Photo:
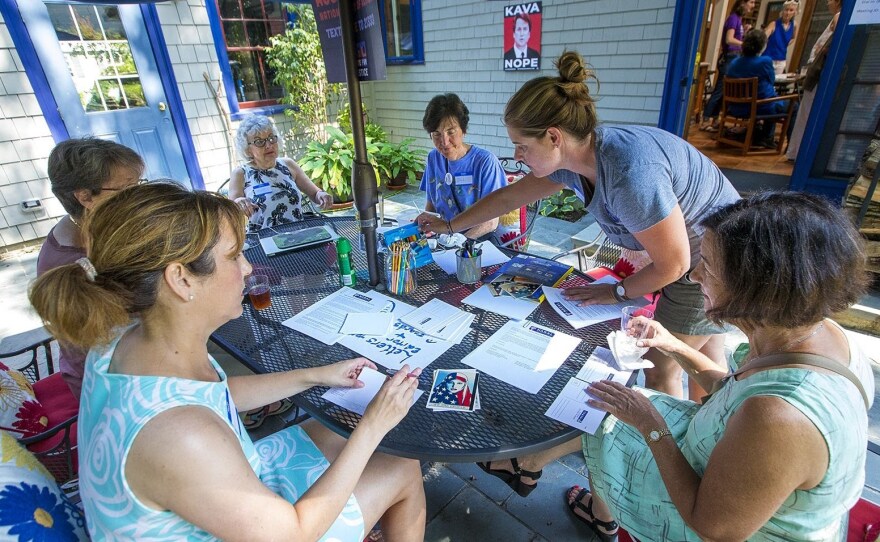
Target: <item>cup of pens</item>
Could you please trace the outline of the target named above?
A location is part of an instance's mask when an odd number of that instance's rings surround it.
[[[475,283],[481,280],[481,257],[482,251],[479,247],[475,246],[471,240],[468,240],[463,247],[456,251],[456,276],[460,283],[467,284]]]
[[[396,241],[389,246],[385,256],[385,268],[386,286],[388,293],[396,295],[402,295],[410,293],[415,290],[417,286],[415,258],[415,253],[409,242],[403,241]]]

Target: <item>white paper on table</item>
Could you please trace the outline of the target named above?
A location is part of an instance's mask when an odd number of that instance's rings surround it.
[[[368,335],[386,335],[390,329],[393,319],[392,315],[386,312],[372,313],[348,313],[338,333],[345,335],[359,334]]]
[[[571,378],[544,415],[591,434],[595,432],[606,415],[605,411],[588,405],[587,401],[590,397],[585,390],[588,384],[602,380],[612,380],[626,385],[632,375],[632,371],[620,371],[611,366],[613,357],[608,349],[597,347],[575,377]]]
[[[361,292],[347,287],[343,287],[315,303],[282,323],[284,325],[314,338],[328,345],[336,343],[342,336],[339,331],[348,313],[353,312],[391,312],[400,302],[375,291]]]
[[[527,321],[521,322],[509,321],[497,331],[475,350],[462,359],[463,363],[489,374],[529,393],[537,393],[580,343],[580,339],[552,329]]]
[[[577,301],[568,300],[562,295],[563,289],[544,286],[543,290],[547,303],[575,329],[578,329],[601,322],[621,318],[621,308],[628,306],[645,306],[649,303],[642,297],[609,305],[591,305],[579,306]],[[609,281],[598,280],[591,284],[612,283],[618,282],[613,279]],[[610,277],[602,277],[605,279]]]
[[[459,309],[437,298],[434,298],[401,318],[401,321],[425,332],[434,335],[440,330],[446,327],[446,324],[459,317],[463,313]]]
[[[453,342],[441,340],[431,336],[402,322],[398,318],[415,309],[412,306],[398,301],[392,311],[394,322],[390,331],[383,336],[368,336],[360,334],[341,336],[338,343],[389,369],[398,370],[405,364],[409,364],[411,369],[418,367],[424,368],[453,346]]]
[[[482,251],[481,258],[481,268],[487,267],[507,262],[511,259],[503,253],[493,244],[489,242],[485,242],[480,245]],[[448,274],[456,274],[456,260],[455,249],[450,249],[444,251],[432,252],[432,256],[435,262],[439,266]]]
[[[505,316],[514,320],[524,320],[540,305],[533,300],[520,299],[509,296],[494,296],[490,291],[488,285],[483,285],[461,301],[472,306],[479,308]]]
[[[385,381],[386,377],[385,375],[368,367],[364,367],[361,372],[358,378],[366,385],[362,388],[329,388],[322,396],[322,398],[358,414],[363,415],[369,402],[373,399],[378,392]],[[423,391],[417,389],[413,395],[412,404],[416,402],[423,393]]]

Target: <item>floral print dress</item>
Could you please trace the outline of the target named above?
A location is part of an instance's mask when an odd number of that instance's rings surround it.
[[[303,220],[302,207],[302,194],[295,184],[293,174],[290,169],[278,158],[273,167],[268,169],[260,169],[249,163],[242,166],[244,173],[244,193],[258,208],[250,218],[248,226],[248,232],[256,232],[262,229]]]

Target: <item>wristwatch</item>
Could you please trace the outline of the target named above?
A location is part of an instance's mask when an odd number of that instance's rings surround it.
[[[667,436],[671,436],[671,431],[667,428],[668,429],[652,430],[648,433],[647,438],[648,444],[658,443],[663,437]]]
[[[624,282],[625,278],[617,283],[614,287],[613,292],[614,297],[618,302],[622,302],[630,300],[626,293]]]

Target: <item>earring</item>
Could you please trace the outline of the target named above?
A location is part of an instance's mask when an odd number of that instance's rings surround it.
[[[192,301],[194,299],[194,295],[192,294],[190,294],[188,298],[188,301]]]

